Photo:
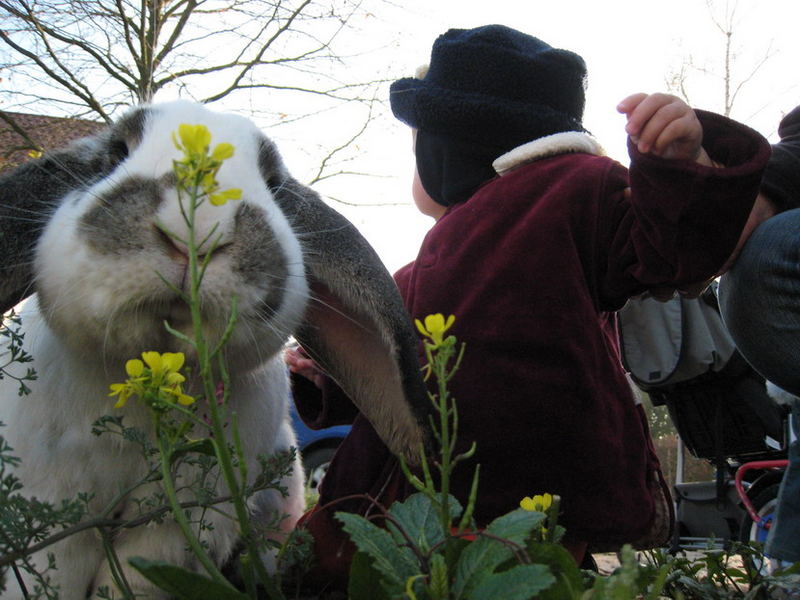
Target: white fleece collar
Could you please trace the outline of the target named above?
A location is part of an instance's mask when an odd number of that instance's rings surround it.
[[[594,155],[605,155],[605,151],[595,139],[586,133],[578,132],[562,132],[540,138],[517,147],[502,155],[493,161],[493,166],[496,172],[501,176],[520,166],[539,159],[560,154],[571,153],[586,153]]]

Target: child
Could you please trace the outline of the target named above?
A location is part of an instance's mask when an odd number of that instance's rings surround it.
[[[390,96],[393,113],[415,131],[416,170],[413,191],[420,210],[436,219],[415,260],[395,275],[411,317],[421,319],[433,312],[457,317],[450,332],[467,345],[464,360],[449,388],[458,405],[460,451],[477,441],[475,460],[456,469],[452,492],[465,504],[474,464],[482,465],[475,518],[479,526],[519,506],[522,497],[544,493],[560,494],[565,543],[580,564],[586,549],[612,550],[627,542],[646,549],[667,542],[673,511],[641,408],[637,406],[618,358],[614,313],[632,296],[657,286],[685,287],[715,275],[734,250],[754,202],[770,146],[756,132],[719,116],[693,111],[677,98],[660,94],[630,96],[617,107],[626,115],[632,161],[630,173],[606,156],[583,128],[585,64],[581,57],[504,26],[492,25],[469,30],[451,29],[435,41],[427,74],[394,82]],[[351,548],[332,515],[338,510],[369,512],[369,501],[341,498],[366,493],[385,506],[411,492],[393,457],[360,414],[334,459],[322,485],[319,506],[304,522],[314,536],[321,570],[331,578],[346,577]],[[351,409],[327,381],[321,381],[323,395],[304,377],[296,377],[297,406],[310,425],[328,425]],[[286,356],[293,372],[312,375],[314,366],[296,352]]]

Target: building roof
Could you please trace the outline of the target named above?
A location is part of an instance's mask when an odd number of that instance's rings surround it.
[[[56,117],[13,112],[3,110],[0,114],[0,172],[16,167],[32,158],[28,153],[36,148],[5,119],[8,118],[18,127],[37,145],[45,151],[53,150],[66,145],[73,140],[93,134],[107,127],[104,123],[85,119]]]

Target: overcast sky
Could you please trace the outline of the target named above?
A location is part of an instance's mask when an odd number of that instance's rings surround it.
[[[624,118],[614,110],[618,101],[632,92],[666,91],[666,76],[690,60],[698,68],[689,70],[689,95],[693,106],[721,112],[723,88],[720,78],[725,38],[715,27],[705,0],[547,0],[403,0],[394,7],[385,4],[364,21],[364,36],[354,41],[354,52],[391,41],[387,47],[374,52],[378,68],[401,75],[412,75],[417,66],[428,62],[431,45],[437,35],[452,27],[466,28],[492,23],[505,24],[582,55],[589,68],[585,124],[612,157],[626,164]],[[796,68],[800,50],[800,2],[796,0],[740,0],[736,2],[715,1],[716,14],[722,16],[726,7],[736,6],[737,23],[732,44],[737,54],[732,75],[738,82],[748,78],[757,65],[769,52],[770,58],[741,90],[731,115],[773,139],[780,117],[800,102],[800,71]],[[433,221],[417,214],[410,200],[412,160],[408,130],[386,114],[368,139],[362,140],[364,165],[386,176],[372,181],[348,182],[346,189],[321,187],[321,191],[359,203],[383,201],[406,204],[399,207],[374,209],[334,206],[353,220],[379,252],[391,271],[414,259],[418,245]]]
[[[797,63],[800,52],[800,0],[713,0],[710,5],[702,0],[362,0],[365,11],[352,19],[334,51],[346,59],[333,65],[331,75],[342,83],[384,78],[390,80],[413,75],[417,67],[428,62],[433,40],[449,28],[467,28],[494,23],[506,24],[540,38],[554,46],[576,51],[588,65],[588,87],[584,124],[611,156],[626,165],[624,118],[614,110],[618,102],[630,93],[667,91],[666,79],[683,65],[687,67],[687,88],[692,106],[718,112],[723,110],[722,62],[726,40],[712,19],[725,19],[725,14],[735,7],[732,47],[735,57],[731,74],[734,84],[744,83],[737,95],[731,116],[757,129],[773,141],[780,117],[800,103],[800,77]],[[383,106],[368,132],[357,141],[358,157],[344,167],[373,176],[336,178],[315,186],[323,196],[340,199],[354,206],[330,202],[362,231],[392,272],[413,259],[431,220],[418,214],[409,196],[413,164],[409,131]],[[302,182],[311,180],[325,151],[344,143],[364,120],[363,105],[347,105],[342,112],[324,111],[314,119],[297,121],[294,126],[259,122],[277,142],[290,169]],[[278,92],[256,92],[243,107],[222,102],[214,106],[221,110],[244,110],[267,107],[275,113],[292,112],[295,101]],[[377,92],[388,101],[389,82]],[[170,100],[169,91],[155,100]],[[202,91],[194,89],[193,96],[203,97]],[[5,84],[14,85],[11,76]]]

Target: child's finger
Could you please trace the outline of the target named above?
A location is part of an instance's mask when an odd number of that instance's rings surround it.
[[[682,115],[675,110],[671,105],[659,107],[657,112],[650,117],[639,133],[640,146],[644,146],[644,149],[640,147],[639,150],[643,152],[649,152],[661,142],[662,147],[668,138],[663,135],[669,131],[669,135],[674,135],[677,130],[681,125]]]
[[[647,97],[647,93],[636,93],[629,96],[619,102],[616,108],[618,112],[628,115],[637,107],[639,103]]]
[[[687,116],[668,123],[653,144],[651,152],[652,152],[664,158],[675,159],[695,159],[694,153],[698,150],[700,145],[699,140],[695,140],[692,135],[691,119]]]
[[[686,112],[682,104],[669,102],[653,105],[654,111],[638,133],[638,147],[641,152],[651,152],[655,148],[663,148],[670,136],[675,139],[682,130],[685,135],[686,121]]]
[[[628,114],[628,121],[625,128],[626,132],[632,137],[641,137],[645,129],[652,119],[665,104],[669,104],[667,98],[662,94],[650,94],[639,103],[632,112]]]

